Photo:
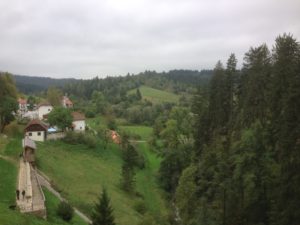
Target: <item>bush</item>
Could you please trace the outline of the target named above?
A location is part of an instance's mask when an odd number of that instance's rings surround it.
[[[139,213],[143,215],[147,212],[147,209],[145,204],[144,201],[136,201],[134,205],[134,209]]]
[[[90,110],[90,109],[86,111],[85,114],[87,118],[93,118],[97,115],[96,114],[94,110]]]
[[[9,124],[5,126],[4,130],[4,134],[5,134],[10,137],[21,136],[23,132],[19,125],[18,125],[16,121],[14,121]]]
[[[95,148],[97,144],[97,141],[94,135],[90,134],[87,134],[83,136],[83,137],[84,145],[85,143],[88,147],[92,148]]]
[[[62,218],[62,219],[66,221],[70,221],[72,219],[74,212],[73,207],[72,209],[71,205],[64,201],[62,201],[58,206],[57,211],[57,215]]]
[[[91,148],[95,148],[97,144],[97,140],[95,136],[92,134],[85,133],[79,132],[77,132],[79,133],[70,131],[68,132],[67,132],[65,137],[64,137],[63,141],[69,144],[82,144],[86,145]]]

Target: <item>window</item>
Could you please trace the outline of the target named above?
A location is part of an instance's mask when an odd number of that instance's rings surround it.
[[[32,136],[32,133],[30,131],[29,136]]]
[[[38,132],[38,136],[41,136],[41,132]]]
[[[47,110],[50,111],[50,108]]]
[[[80,127],[80,131],[82,128],[83,127]]]

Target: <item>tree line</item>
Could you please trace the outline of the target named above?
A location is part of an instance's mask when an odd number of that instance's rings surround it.
[[[200,88],[194,99],[193,109],[194,121],[194,142],[192,151],[189,156],[182,151],[164,159],[160,171],[162,182],[170,181],[166,189],[170,193],[178,208],[182,224],[197,224],[250,225],[254,224],[275,225],[294,225],[299,224],[300,218],[300,75],[300,44],[291,34],[284,34],[277,37],[271,52],[265,43],[257,47],[251,47],[244,57],[243,65],[241,70],[236,70],[237,61],[234,54],[230,55],[225,68],[220,61],[216,64],[208,91]]]

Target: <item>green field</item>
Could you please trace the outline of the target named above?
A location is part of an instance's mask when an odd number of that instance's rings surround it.
[[[93,129],[101,128],[104,129],[106,128],[106,122],[104,117],[102,116],[97,115],[95,118],[88,118],[86,121],[86,122],[90,128],[91,127]]]
[[[65,225],[69,224],[76,225],[86,225],[78,216],[74,216],[71,223],[64,222],[63,220],[56,216],[56,210],[59,200],[47,191],[45,191],[47,211],[48,216],[47,221],[28,214],[22,214],[17,210],[13,210],[9,209],[9,206],[15,204],[15,193],[17,178],[17,167],[13,164],[0,158],[0,225],[10,225],[14,224],[19,225]]]
[[[82,145],[71,145],[58,141],[52,142],[38,143],[38,165],[40,169],[52,179],[53,183],[65,198],[69,200],[71,204],[79,208],[89,216],[92,209],[101,191],[101,187],[106,187],[110,196],[117,223],[125,225],[138,224],[141,220],[143,216],[134,210],[134,206],[138,200],[144,199],[146,205],[152,215],[159,217],[167,213],[166,207],[163,205],[162,194],[156,185],[155,174],[159,165],[159,159],[155,157],[152,153],[145,148],[140,149],[145,156],[147,164],[145,169],[137,172],[137,190],[143,196],[142,198],[130,195],[121,190],[119,186],[122,161],[121,156],[121,152],[118,146],[110,143],[107,149],[102,149],[98,148],[94,150],[89,149]]]
[[[42,143],[37,143],[38,148],[36,152],[38,168],[46,174],[51,179],[54,186],[70,203],[89,215],[103,187],[106,187],[112,203],[117,224],[130,225],[138,224],[143,220],[143,216],[135,210],[135,205],[139,202],[143,202],[147,210],[147,214],[159,220],[167,215],[168,211],[166,206],[164,205],[163,194],[156,181],[156,175],[161,159],[157,157],[148,147],[147,142],[136,143],[137,150],[144,156],[146,167],[142,170],[137,170],[136,175],[136,190],[140,195],[140,197],[128,194],[120,189],[121,168],[122,164],[121,151],[118,145],[111,144],[105,149],[100,145],[95,149],[90,149],[83,145],[75,145],[67,144],[61,141],[49,141]],[[0,154],[10,158],[16,161],[21,150],[21,138],[11,138],[7,139],[0,137]],[[48,221],[52,224],[65,224],[55,214],[56,205],[60,202],[46,190],[45,194],[47,199]],[[29,215],[23,215],[15,211],[11,211],[7,216],[5,222],[10,222],[21,221],[21,225],[24,218],[29,221],[28,224],[47,224],[49,223]],[[120,129],[131,133],[140,135],[142,141],[147,141],[152,132],[152,128],[145,126],[120,126]],[[14,202],[14,194],[16,179],[16,166],[10,165],[15,168],[15,174],[9,173],[5,175],[1,174],[0,181],[4,177],[11,175],[10,182],[13,188],[8,188],[11,192],[11,201]],[[103,123],[103,117],[96,118],[88,121],[91,127],[96,127]],[[84,224],[79,218],[75,217],[72,224]],[[0,207],[0,218],[3,213],[4,207]],[[13,219],[11,213],[16,213],[19,215]],[[6,192],[0,185],[0,190]],[[6,170],[1,169],[2,172]]]
[[[147,141],[151,135],[153,130],[153,128],[151,127],[139,125],[134,125],[132,126],[121,126],[118,128],[122,131],[128,132],[130,134],[135,134],[141,137],[141,140]]]
[[[153,103],[161,103],[166,102],[177,103],[179,100],[179,96],[173,93],[156,89],[146,86],[143,86],[139,87],[142,97],[142,98],[150,101]],[[128,94],[134,94],[136,93],[136,89],[135,89],[128,91]]]

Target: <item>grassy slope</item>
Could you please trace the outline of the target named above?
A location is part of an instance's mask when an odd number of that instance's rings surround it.
[[[179,96],[173,93],[156,89],[146,86],[142,86],[139,88],[143,99],[149,100],[150,101],[154,103],[158,103],[167,102],[177,103],[179,99]],[[128,94],[132,94],[136,93],[136,89],[135,89],[128,91]]]
[[[154,153],[150,151],[146,143],[139,143],[137,146],[138,150],[144,155],[146,167],[142,170],[137,171],[136,176],[136,187],[138,192],[144,196],[144,200],[148,210],[156,217],[162,216],[167,214],[167,209],[164,201],[162,197],[162,191],[160,190],[156,181],[156,175],[159,168],[160,163],[161,159],[154,154]]]
[[[136,134],[140,136],[141,138],[141,140],[147,141],[152,133],[152,130],[154,130],[150,127],[138,125],[134,125],[130,126],[119,126],[119,129],[132,134]]]
[[[56,186],[71,203],[89,215],[101,191],[102,186],[106,187],[111,198],[112,204],[115,210],[115,214],[118,224],[137,224],[140,217],[137,212],[133,211],[134,199],[119,189],[119,185],[122,161],[120,151],[116,145],[110,144],[107,149],[101,149],[91,150],[82,145],[72,145],[66,144],[60,141],[50,142],[40,143],[38,146],[38,160],[39,168],[51,178]]]
[[[17,175],[17,168],[15,165],[0,158],[0,224],[3,225],[19,224],[22,225],[63,225],[71,224],[76,225],[87,225],[76,215],[71,222],[72,223],[67,223],[62,220],[56,216],[56,209],[59,202],[51,193],[45,191],[46,198],[46,202],[48,217],[47,221],[28,214],[22,214],[17,210],[9,210],[9,205],[15,204],[15,194]]]
[[[144,200],[148,210],[156,217],[162,216],[167,214],[167,209],[165,205],[165,201],[162,198],[163,194],[161,190],[160,190],[156,181],[156,177],[160,164],[161,160],[162,159],[152,152],[147,143],[138,143],[134,146],[141,152],[145,159],[145,168],[142,170],[138,170],[136,174],[136,187],[138,192],[144,196]],[[141,141],[147,141],[151,135],[153,130],[151,127],[143,126],[121,126],[120,129],[130,132],[130,133],[137,134],[141,137]]]

